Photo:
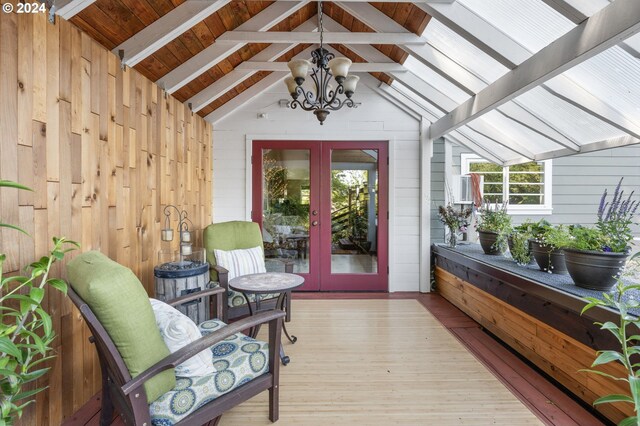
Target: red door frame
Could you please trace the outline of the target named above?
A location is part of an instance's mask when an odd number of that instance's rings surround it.
[[[310,194],[311,194],[309,215],[311,224],[311,211],[320,211],[319,201],[320,187],[320,153],[321,145],[311,141],[288,141],[254,140],[252,148],[252,221],[257,222],[262,230],[263,174],[262,149],[293,150],[309,150]],[[298,290],[315,291],[320,290],[320,270],[319,266],[320,226],[309,226],[309,273],[297,273],[305,278],[305,284]]]
[[[271,140],[254,140],[252,147],[252,220],[262,226],[262,194],[263,190],[262,149],[310,150],[310,209],[309,213],[310,223],[314,220],[318,220],[318,226],[309,226],[309,273],[299,274],[305,278],[305,284],[299,290],[316,291],[388,291],[388,141],[293,141]],[[378,272],[374,274],[331,274],[331,152],[335,149],[366,149],[378,151],[378,223],[377,242]],[[313,211],[319,212],[319,216],[312,216]]]
[[[321,236],[320,241],[321,257],[320,261],[322,282],[321,291],[388,291],[388,141],[322,141],[322,171],[327,174],[322,177],[321,194],[322,200],[321,205],[329,207],[321,210],[321,223],[327,224],[320,229]],[[331,158],[332,150],[376,150],[378,154],[378,211],[377,242],[378,272],[357,274],[351,273],[331,273]]]

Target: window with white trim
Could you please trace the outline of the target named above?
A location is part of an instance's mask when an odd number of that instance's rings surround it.
[[[551,160],[532,162],[510,166],[500,166],[473,154],[461,154],[461,173],[465,175],[471,173],[477,173],[483,176],[483,189],[484,199],[493,203],[501,203],[508,199],[508,211],[512,214],[529,214],[538,215],[551,214],[552,210],[551,200],[552,196],[552,165]]]

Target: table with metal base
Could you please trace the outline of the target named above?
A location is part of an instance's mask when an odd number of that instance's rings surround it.
[[[266,273],[252,274],[236,277],[229,281],[230,288],[243,294],[247,302],[250,315],[255,314],[248,296],[251,293],[255,296],[255,313],[260,312],[261,304],[261,299],[265,294],[280,293],[276,305],[276,309],[286,310],[286,299],[291,296],[291,291],[301,286],[304,282],[304,278],[296,274],[275,272],[268,272]],[[286,337],[292,344],[297,341],[297,337],[289,334],[286,328],[286,324],[283,321],[282,329]],[[287,365],[290,361],[289,357],[285,355],[282,345],[280,348],[280,357],[283,365]],[[260,325],[250,330],[249,336],[255,338],[259,331]]]

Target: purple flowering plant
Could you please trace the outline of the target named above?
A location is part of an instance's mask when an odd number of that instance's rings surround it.
[[[620,189],[624,178],[621,178],[614,191],[613,197],[611,201],[607,201],[608,195],[606,188],[601,198],[597,214],[597,220],[596,227],[608,241],[600,248],[605,252],[610,252],[623,253],[629,251],[629,244],[633,238],[631,227],[638,211],[640,205],[640,201],[632,199],[635,191],[632,191],[627,197],[623,197],[624,191]]]

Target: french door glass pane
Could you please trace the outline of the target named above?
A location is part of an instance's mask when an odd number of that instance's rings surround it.
[[[301,273],[309,273],[309,222],[310,184],[310,150],[270,149],[263,149],[263,239],[268,270],[282,270],[282,260],[294,260],[294,272]]]
[[[331,154],[331,273],[377,273],[377,259],[378,185],[378,153],[374,150],[333,150]]]

